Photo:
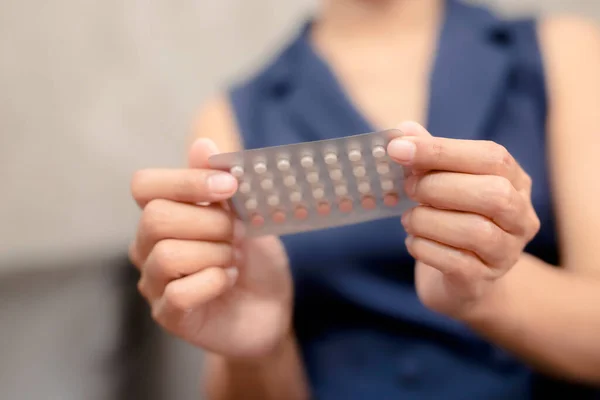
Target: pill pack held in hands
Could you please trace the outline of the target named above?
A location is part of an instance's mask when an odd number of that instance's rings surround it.
[[[333,139],[262,148],[214,155],[208,160],[211,168],[230,172],[238,181],[238,189],[229,204],[238,218],[246,225],[248,236],[283,235],[363,222],[400,215],[415,204],[405,196],[403,189],[405,174],[404,168],[390,159],[386,151],[388,143],[393,139],[403,135],[401,131],[394,129]]]

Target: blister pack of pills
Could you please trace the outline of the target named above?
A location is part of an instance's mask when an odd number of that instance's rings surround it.
[[[239,219],[245,223],[248,236],[283,235],[351,224],[400,215],[415,204],[404,195],[403,184],[405,177],[404,168],[390,159],[386,151],[388,143],[394,138],[402,136],[402,131],[393,129],[339,138],[278,146],[214,155],[209,160],[210,168],[228,171],[239,180],[238,190],[231,200],[230,205]]]

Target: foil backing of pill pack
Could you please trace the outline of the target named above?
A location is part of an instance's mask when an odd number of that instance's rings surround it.
[[[208,160],[211,168],[230,172],[238,181],[238,189],[229,204],[239,219],[245,223],[248,236],[283,235],[352,224],[400,215],[415,204],[404,195],[403,186],[405,175],[404,168],[391,160],[386,151],[388,143],[394,138],[402,136],[402,131],[393,129],[333,139],[262,148],[214,155]]]

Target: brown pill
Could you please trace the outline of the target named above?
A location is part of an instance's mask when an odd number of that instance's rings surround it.
[[[284,212],[280,211],[275,211],[272,216],[273,221],[276,223],[284,223],[286,219],[286,216]]]
[[[398,195],[394,193],[389,193],[385,195],[384,196],[383,201],[385,205],[389,207],[393,207],[397,205],[399,201]]]
[[[295,218],[299,220],[303,220],[307,218],[308,216],[308,211],[303,207],[297,207],[295,210],[294,214]]]
[[[352,201],[348,199],[344,199],[339,202],[339,207],[340,211],[345,212],[343,213],[348,213],[352,211],[353,207]]]
[[[375,199],[371,196],[366,196],[362,198],[361,204],[364,209],[371,210],[375,208],[376,207],[376,203]]]
[[[331,210],[329,203],[325,202],[320,202],[317,207],[317,211],[319,214],[324,216],[329,214]]]
[[[264,219],[261,215],[257,214],[253,214],[250,220],[251,225],[258,228],[259,227],[261,227],[264,223]]]

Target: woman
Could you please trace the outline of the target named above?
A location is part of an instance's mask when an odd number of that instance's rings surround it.
[[[226,95],[209,103],[202,112],[186,170],[141,170],[133,179],[133,196],[144,210],[136,240],[131,247],[131,258],[143,273],[138,287],[151,305],[154,318],[170,332],[207,351],[205,380],[210,399],[381,399],[386,398],[501,399],[546,398],[549,394],[588,398],[597,395],[588,387],[600,382],[600,215],[594,202],[600,195],[598,152],[600,144],[600,33],[594,25],[574,18],[554,18],[541,21],[502,21],[485,10],[453,0],[322,0],[320,12],[270,65]],[[356,134],[397,125],[398,120],[417,121],[400,124],[408,137],[391,142],[387,151],[395,161],[414,170],[405,189],[420,205],[402,217],[290,236],[247,239],[221,204],[237,189],[233,176],[208,169],[207,157],[218,152],[275,145]]]

